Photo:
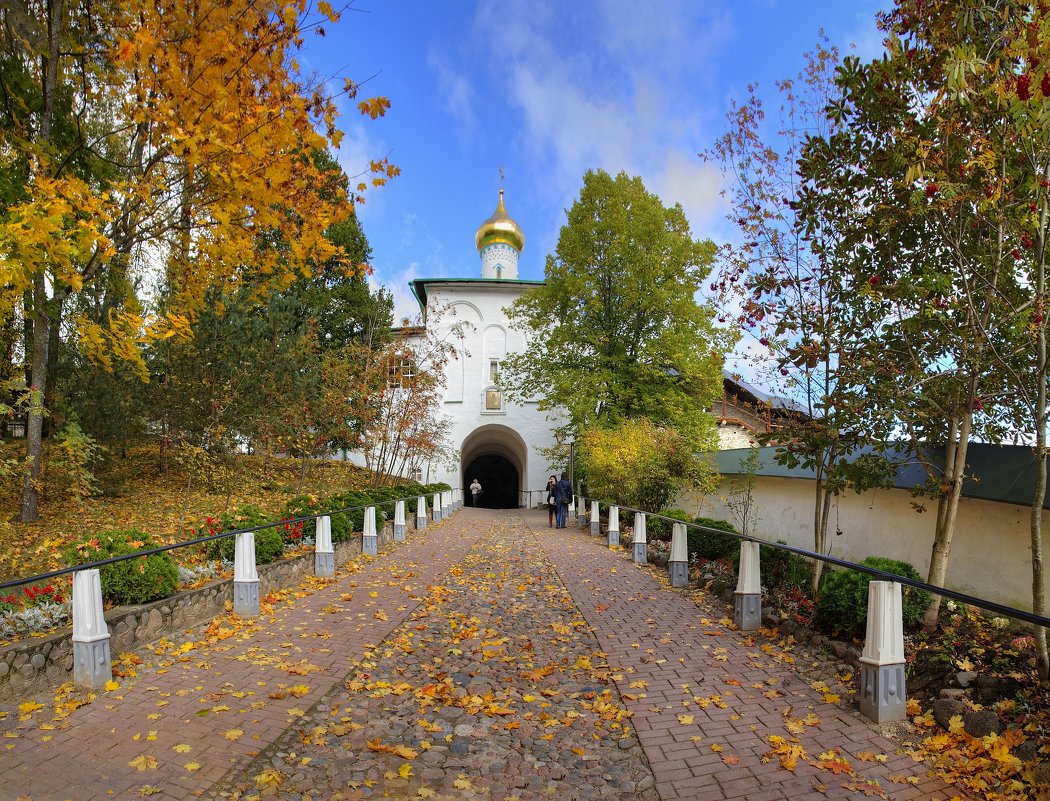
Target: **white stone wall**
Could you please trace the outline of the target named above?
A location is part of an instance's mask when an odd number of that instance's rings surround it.
[[[1032,609],[1029,507],[963,497],[960,502],[958,523],[951,550],[946,587],[1022,609]],[[857,494],[849,491],[832,503],[829,527],[829,542],[832,556],[858,562],[869,556],[882,556],[910,562],[923,577],[927,576],[934,534],[935,501],[928,504],[928,511],[920,513],[911,509],[912,495],[905,489],[888,489]],[[754,492],[758,517],[756,534],[761,538],[813,549],[814,482],[810,480],[757,476]],[[726,480],[717,491],[703,497],[691,493],[679,498],[676,505],[692,513],[735,522],[731,510],[725,505],[732,484]],[[1044,531],[1050,531],[1050,514],[1044,513]],[[1050,595],[1050,578],[1045,589]],[[835,535],[836,526],[844,533]]]
[[[745,449],[756,445],[755,434],[752,430],[740,425],[730,424],[726,424],[718,426],[719,440],[719,450],[726,450]]]

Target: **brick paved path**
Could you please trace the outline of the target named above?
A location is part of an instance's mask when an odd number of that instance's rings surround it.
[[[359,558],[337,571],[338,580],[320,591],[277,608],[272,616],[261,618],[257,630],[237,635],[209,648],[204,658],[197,649],[164,660],[147,653],[147,665],[137,667],[137,678],[121,679],[121,690],[105,693],[52,726],[53,696],[35,699],[45,707],[17,722],[18,710],[9,708],[0,753],[0,800],[11,801],[23,796],[38,801],[140,798],[143,786],[161,788],[154,798],[183,799],[194,797],[277,738],[344,677],[369,644],[380,642],[418,606],[430,586],[446,574],[485,532],[464,510],[420,532],[409,532],[408,543],[392,545],[375,559]],[[187,771],[186,763],[200,766]]]
[[[612,551],[582,529],[549,530],[545,516],[529,514],[527,520],[608,655],[609,665],[622,669],[614,676],[632,714],[637,733],[654,772],[661,799],[776,801],[799,798],[860,798],[875,794],[874,780],[891,799],[946,799],[958,796],[909,757],[895,755],[895,746],[857,713],[831,703],[796,674],[776,641],[730,630],[720,619],[727,613],[725,606],[709,607],[708,616],[690,598],[655,578],[651,569],[632,565],[626,551]],[[785,738],[781,748],[800,745],[812,760],[837,748],[853,770],[854,776],[835,774],[839,760],[827,760],[828,768],[817,768],[802,758],[791,773],[771,751],[770,736]]]
[[[732,631],[684,596],[584,532],[548,530],[543,512],[465,510],[371,559],[360,559],[340,571],[336,581],[312,593],[298,592],[252,626],[240,629],[219,625],[186,636],[187,649],[169,647],[161,657],[147,653],[135,676],[81,708],[57,712],[54,696],[37,698],[42,709],[1,707],[0,798],[42,800],[218,797],[263,758],[289,759],[280,744],[309,739],[308,724],[341,693],[345,681],[389,651],[428,608],[458,613],[433,587],[481,568],[471,550],[507,534],[500,526],[511,522],[523,548],[543,548],[529,566],[542,571],[543,592],[521,589],[530,582],[485,580],[486,603],[529,620],[529,603],[543,626],[553,603],[569,624],[579,608],[613,670],[595,671],[598,679],[611,673],[627,706],[661,799],[713,799],[860,798],[871,793],[875,780],[890,799],[949,798],[951,794],[854,713],[829,703],[795,674],[777,642]],[[567,762],[561,799],[594,796],[571,787],[573,781],[590,782],[585,764]],[[290,782],[279,788],[250,788],[266,797],[326,801],[333,796],[303,794]],[[506,787],[507,794],[450,793],[436,798],[526,798],[520,789]],[[593,640],[586,626],[569,626],[569,650]],[[853,770],[851,777],[834,773],[845,762],[828,758],[826,768],[812,765],[835,748]],[[580,751],[590,752],[604,738],[580,729]],[[792,747],[804,750],[793,773],[782,766]],[[535,772],[536,760],[525,740],[514,747]],[[510,700],[523,693],[502,676]],[[353,797],[373,797],[371,781]],[[581,680],[569,670],[560,671],[567,684]],[[784,753],[767,755],[777,741]],[[395,780],[383,792],[398,795]]]

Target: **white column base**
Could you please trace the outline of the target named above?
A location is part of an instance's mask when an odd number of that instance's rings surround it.
[[[314,575],[317,577],[333,577],[335,572],[334,553],[330,552],[315,552]]]
[[[244,617],[258,617],[260,609],[259,579],[248,581],[233,581],[233,610],[235,614]]]
[[[94,689],[103,688],[107,682],[113,679],[109,635],[105,634],[91,641],[73,640],[73,682],[79,686]]]
[[[861,713],[877,723],[905,720],[907,716],[906,708],[905,663],[899,663],[882,665],[865,663],[862,658],[860,683],[859,706]]]
[[[677,561],[667,563],[672,587],[685,587],[689,584],[688,567],[688,562]]]
[[[362,554],[372,556],[378,556],[378,536],[362,536]]]
[[[735,609],[734,622],[738,629],[746,631],[755,630],[761,626],[761,593],[754,593],[735,592],[734,597],[734,605]]]

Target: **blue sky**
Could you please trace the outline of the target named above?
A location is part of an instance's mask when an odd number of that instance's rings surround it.
[[[370,78],[361,95],[386,95],[393,105],[385,118],[372,122],[346,102],[341,127],[347,133],[338,157],[349,174],[360,173],[371,159],[389,157],[403,174],[381,189],[370,190],[359,214],[373,249],[374,278],[394,292],[398,315],[416,312],[406,281],[418,277],[477,277],[481,269],[473,239],[477,226],[496,208],[501,164],[505,173],[506,207],[527,235],[519,276],[538,280],[587,168],[636,174],[668,204],[681,202],[696,236],[720,242],[733,235],[720,196],[720,176],[697,157],[723,132],[730,101],[742,99],[750,82],[772,100],[774,80],[795,75],[822,28],[833,43],[869,58],[882,49],[873,14],[886,3],[872,0],[565,0],[357,0],[324,38],[309,35],[302,66],[326,77]]]

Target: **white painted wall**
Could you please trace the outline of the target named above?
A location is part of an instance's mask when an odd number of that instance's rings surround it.
[[[427,283],[427,297],[431,308],[449,308],[437,322],[439,335],[448,337],[453,326],[459,326],[464,335],[458,355],[446,368],[446,390],[442,411],[451,419],[452,468],[446,460],[429,464],[429,477],[424,473],[424,481],[444,481],[455,487],[461,484],[460,463],[464,442],[481,426],[498,426],[508,430],[494,428],[486,429],[501,448],[509,448],[520,452],[520,463],[524,463],[520,490],[542,490],[552,470],[539,450],[556,444],[551,431],[555,424],[532,402],[513,404],[504,401],[502,411],[487,411],[484,404],[485,391],[493,386],[490,380],[490,361],[530,347],[523,332],[511,328],[504,309],[525,290],[525,286],[500,282],[450,283],[433,282]]]
[[[1029,528],[1030,512],[1027,507],[964,497],[960,500],[959,517],[951,551],[946,587],[1025,610],[1032,609],[1031,549]],[[928,504],[928,510],[920,514],[911,508],[912,497],[906,489],[875,490],[860,495],[850,492],[833,501],[829,526],[830,555],[858,562],[869,556],[883,556],[910,562],[925,578],[933,542],[935,503]],[[756,534],[765,539],[813,549],[812,529],[814,484],[812,480],[756,476],[754,494],[758,515]],[[677,506],[692,513],[736,522],[726,504],[731,482],[725,481],[716,492],[706,496],[688,494],[678,499]],[[1050,514],[1044,513],[1044,532],[1050,533]],[[1050,595],[1050,580],[1046,581],[1046,591]],[[836,537],[836,526],[844,533]]]

